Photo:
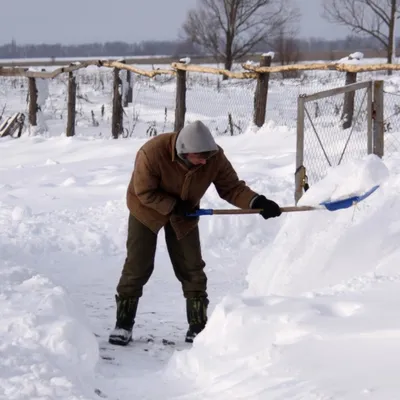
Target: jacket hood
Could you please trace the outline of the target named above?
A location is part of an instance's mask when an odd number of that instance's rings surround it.
[[[178,134],[175,147],[178,155],[180,156],[183,154],[191,153],[214,152],[218,152],[218,147],[210,131],[205,124],[200,121],[196,121],[184,127]]]

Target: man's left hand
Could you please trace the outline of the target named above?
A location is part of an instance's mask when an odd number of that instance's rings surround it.
[[[268,199],[263,195],[259,195],[253,202],[251,209],[259,209],[263,210],[260,213],[264,219],[267,219],[276,217],[280,216],[282,212],[278,204],[273,201]]]

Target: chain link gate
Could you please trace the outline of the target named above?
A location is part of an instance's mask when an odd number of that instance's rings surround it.
[[[344,160],[359,158],[372,153],[383,156],[383,85],[381,81],[365,81],[308,95],[300,95],[298,99],[297,122],[297,139],[295,185],[295,198],[296,204],[310,184],[316,183],[325,176],[329,168],[340,165]]]

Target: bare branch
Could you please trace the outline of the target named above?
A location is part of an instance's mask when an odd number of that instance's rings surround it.
[[[376,2],[372,0],[365,0],[365,4],[370,8],[373,13],[375,13],[378,18],[384,22],[388,27],[390,23],[390,21],[389,9],[387,6],[383,6],[376,4]],[[382,3],[382,2],[383,1],[379,2]]]
[[[393,29],[396,18],[397,19],[400,6],[397,5],[397,0],[324,0],[324,13],[323,17],[330,22],[346,26],[352,31],[356,33],[361,33],[374,38],[388,51],[388,61],[392,52],[394,36],[391,32]],[[394,13],[393,11],[393,5],[395,8]]]
[[[225,68],[230,70],[233,60],[245,56],[259,43],[267,37],[275,36],[280,26],[298,22],[299,15],[291,5],[291,0],[199,0],[198,8],[190,11],[183,27],[188,38],[200,46],[207,52],[224,59]]]
[[[217,26],[213,19],[209,18],[209,17],[205,10],[199,10],[199,12],[190,11],[188,14],[187,20],[183,26],[183,29],[189,40],[198,45],[208,52],[216,56],[222,55],[219,40],[219,29],[224,29]]]
[[[5,112],[7,105],[7,103],[5,103],[0,114],[0,121],[1,121]]]

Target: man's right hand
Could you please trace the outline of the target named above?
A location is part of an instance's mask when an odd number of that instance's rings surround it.
[[[186,215],[189,214],[196,212],[196,208],[191,201],[187,200],[177,199],[176,204],[172,212],[172,214],[184,217],[191,218]]]

